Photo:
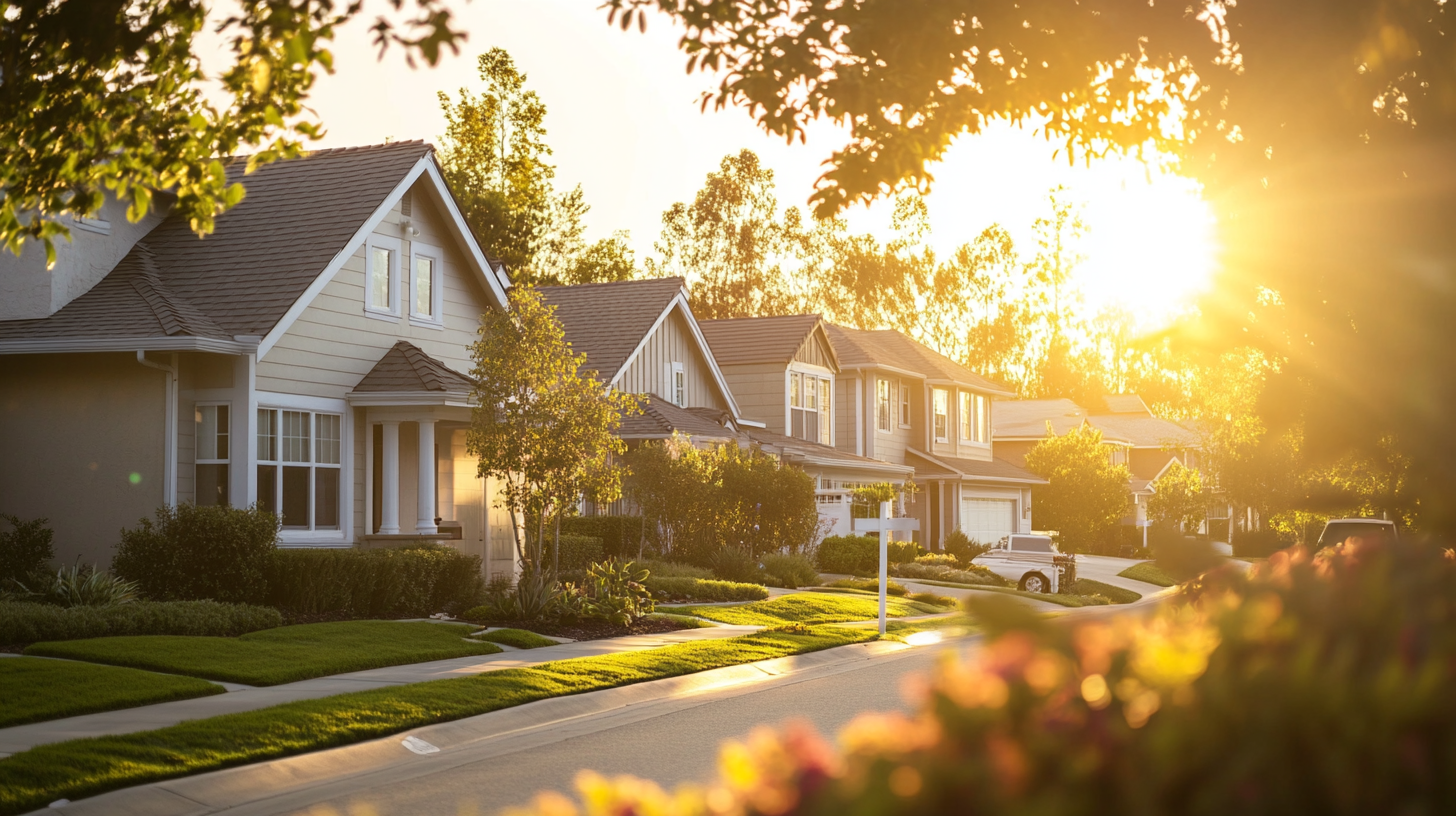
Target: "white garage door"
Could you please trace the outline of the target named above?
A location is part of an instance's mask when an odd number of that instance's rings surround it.
[[[963,498],[961,502],[961,530],[971,539],[984,544],[992,544],[1015,532],[1015,501],[1008,499]]]

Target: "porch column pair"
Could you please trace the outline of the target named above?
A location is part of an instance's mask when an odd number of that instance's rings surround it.
[[[435,522],[436,465],[435,460],[435,419],[419,419],[417,509],[418,515],[414,530],[418,534],[433,535],[438,532]],[[383,420],[382,425],[382,494],[380,535],[399,535],[399,420]]]

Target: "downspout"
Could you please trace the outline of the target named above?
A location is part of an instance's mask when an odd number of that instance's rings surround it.
[[[165,411],[163,480],[164,484],[164,502],[168,507],[177,505],[177,387],[177,354],[171,354],[171,365],[165,365],[154,362],[147,359],[145,350],[137,350],[136,355],[137,361],[144,366],[162,371],[166,374],[166,396]]]

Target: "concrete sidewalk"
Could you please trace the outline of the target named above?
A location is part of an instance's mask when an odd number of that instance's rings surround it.
[[[473,675],[495,670],[525,667],[554,661],[638,651],[692,641],[730,638],[756,631],[762,627],[717,625],[717,627],[573,642],[530,650],[505,649],[502,653],[388,667],[323,677],[269,687],[250,687],[228,684],[229,692],[225,694],[79,716],[0,729],[0,758],[40,745],[81,738],[131,733],[167,727],[181,722],[255,710],[290,702],[378,688]]]

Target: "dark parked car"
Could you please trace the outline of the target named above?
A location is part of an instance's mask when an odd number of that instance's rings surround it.
[[[1398,539],[1394,522],[1381,519],[1331,519],[1326,524],[1317,542],[1317,549],[1337,545],[1352,537],[1369,538],[1390,542]]]

